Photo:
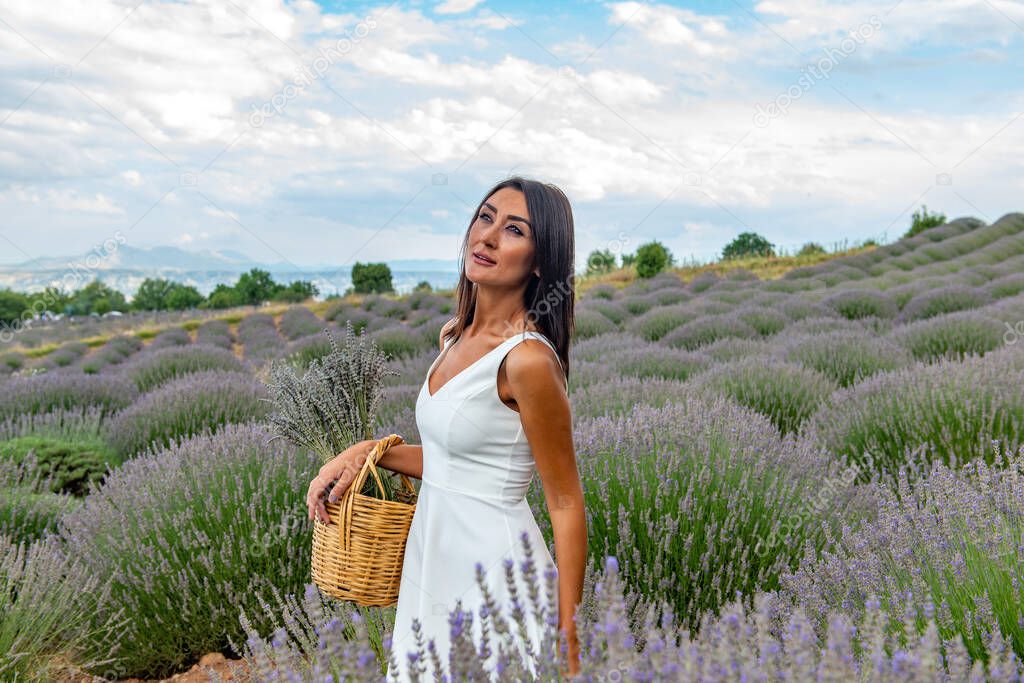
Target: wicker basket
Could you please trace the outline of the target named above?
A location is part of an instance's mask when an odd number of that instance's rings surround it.
[[[358,475],[337,503],[324,502],[331,520],[326,525],[317,518],[314,522],[312,549],[312,577],[317,586],[329,596],[367,606],[391,606],[397,602],[406,541],[416,504],[417,493],[407,475],[401,474],[402,487],[396,495],[398,502],[378,499],[360,493],[368,475],[372,474],[383,494],[384,487],[374,466],[390,447],[404,443],[402,437],[392,434],[380,440],[366,459]]]

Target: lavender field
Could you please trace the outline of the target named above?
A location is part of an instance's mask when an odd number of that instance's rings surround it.
[[[668,272],[624,286],[594,285],[578,296],[569,381],[577,455],[587,503],[591,557],[579,630],[583,681],[1022,680],[1024,652],[1024,214],[1013,213],[989,224],[965,217],[890,244],[762,281],[743,269],[684,281]],[[536,660],[545,680],[556,680],[553,576],[536,576],[532,566],[482,568],[536,580],[536,591],[486,615],[494,633],[490,643],[474,642],[464,614],[452,611],[453,657],[398,660],[388,647],[395,609],[358,608],[321,597],[311,582],[305,490],[320,466],[316,456],[268,439],[267,363],[284,357],[300,368],[329,350],[324,328],[342,336],[348,321],[390,355],[392,371],[376,437],[397,433],[418,444],[414,404],[455,302],[448,296],[420,292],[396,300],[379,296],[332,304],[319,314],[298,305],[277,316],[255,311],[236,322],[212,319],[173,325],[146,341],[125,328],[95,347],[69,335],[48,355],[0,350],[0,680],[58,680],[69,671],[106,680],[168,678],[212,651],[244,659],[254,681],[380,680],[386,662],[420,669],[427,681],[440,666],[452,680],[486,680],[477,669],[482,649],[495,648],[517,619],[540,619],[553,638]],[[553,554],[551,525],[538,477],[527,496]],[[523,663],[509,660],[501,680],[522,680]]]

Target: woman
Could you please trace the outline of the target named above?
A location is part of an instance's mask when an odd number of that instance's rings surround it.
[[[442,352],[429,368],[416,403],[416,418],[423,445],[405,444],[390,449],[378,462],[382,467],[423,480],[406,547],[392,645],[402,681],[408,676],[408,652],[417,650],[411,624],[419,621],[424,645],[434,638],[439,658],[446,663],[450,641],[449,613],[457,607],[471,612],[475,643],[479,643],[482,596],[476,581],[475,564],[481,562],[489,591],[512,627],[503,560],[512,558],[534,653],[538,651],[540,633],[527,606],[525,586],[518,569],[525,556],[519,534],[527,533],[540,581],[553,561],[524,496],[535,471],[539,473],[552,523],[558,572],[558,625],[568,642],[568,676],[578,672],[579,647],[573,618],[582,596],[587,547],[587,530],[582,489],[576,465],[568,397],[569,343],[574,327],[574,231],[571,205],[558,187],[515,176],[496,184],[479,204],[462,243],[456,317],[442,328],[439,343]],[[376,441],[359,442],[323,466],[310,486],[307,501],[310,516],[329,521],[321,496],[332,480],[338,480],[329,496],[335,501],[354,478]],[[498,649],[492,638],[488,670],[492,672]]]

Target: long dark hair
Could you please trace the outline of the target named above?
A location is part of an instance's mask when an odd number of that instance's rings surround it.
[[[465,276],[465,258],[470,230],[485,201],[497,191],[506,187],[513,187],[521,191],[525,197],[532,228],[530,232],[535,245],[535,258],[531,270],[536,266],[540,273],[539,277],[531,272],[530,281],[525,289],[523,302],[527,315],[535,319],[537,329],[554,344],[568,382],[570,340],[574,333],[575,280],[574,225],[571,205],[563,191],[554,185],[513,175],[497,183],[481,199],[474,212],[460,247],[459,274],[455,323],[446,329],[445,340],[457,340],[472,320],[476,301],[475,285]]]

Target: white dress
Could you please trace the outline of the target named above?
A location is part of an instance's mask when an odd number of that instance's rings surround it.
[[[444,349],[431,365],[417,399],[415,416],[423,447],[423,471],[417,504],[407,539],[391,646],[399,671],[387,671],[387,681],[408,681],[408,652],[416,652],[416,640],[411,628],[413,619],[420,620],[425,657],[425,680],[432,680],[433,667],[426,646],[432,637],[447,673],[450,636],[449,614],[461,598],[461,609],[472,613],[473,643],[479,648],[481,635],[480,612],[482,597],[475,577],[475,563],[482,563],[489,590],[515,635],[519,632],[511,616],[503,559],[512,558],[520,602],[526,615],[534,653],[540,646],[540,631],[529,608],[526,584],[520,573],[520,562],[525,559],[520,534],[525,531],[530,539],[542,603],[545,571],[555,565],[525,496],[535,471],[535,463],[518,412],[501,402],[497,389],[497,374],[502,360],[515,345],[527,338],[539,339],[554,350],[554,345],[539,332],[525,331],[508,338],[441,386],[433,396],[428,392],[431,374],[452,343],[446,340]],[[489,645],[492,652],[484,667],[493,674],[499,648],[491,625]],[[516,644],[525,654],[524,643],[516,635]],[[550,607],[557,617],[557,604]]]

